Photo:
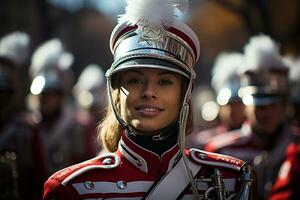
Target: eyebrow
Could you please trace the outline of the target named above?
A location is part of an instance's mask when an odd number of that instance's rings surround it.
[[[168,75],[168,74],[176,76],[175,75],[175,73],[167,70],[163,70],[162,72],[158,73],[158,75]],[[125,73],[133,72],[137,73],[141,75],[145,74],[141,71],[143,70],[141,70],[132,69],[128,71]]]

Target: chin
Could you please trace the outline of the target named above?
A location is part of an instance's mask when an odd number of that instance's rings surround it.
[[[132,125],[134,128],[136,130],[141,133],[150,133],[157,132],[155,131],[162,129],[158,127],[157,128],[157,124],[152,124],[154,123],[151,124],[147,123],[149,124],[144,124],[140,123],[136,124],[137,123],[132,123]]]

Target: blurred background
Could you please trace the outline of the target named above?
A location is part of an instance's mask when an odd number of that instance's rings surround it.
[[[109,45],[109,40],[110,34],[117,21],[118,15],[123,14],[126,0],[25,0],[0,1],[0,18],[1,22],[0,37],[14,31],[23,31],[29,34],[31,38],[31,54],[41,44],[47,40],[55,37],[61,39],[67,51],[71,52],[74,56],[74,61],[72,68],[76,79],[86,66],[90,63],[98,64],[104,71],[111,65],[113,58],[110,52]],[[201,46],[201,53],[199,61],[196,66],[197,78],[196,85],[198,90],[206,92],[207,93],[198,100],[204,103],[213,98],[210,92],[210,87],[211,69],[218,54],[225,51],[242,51],[244,45],[252,35],[263,33],[268,34],[279,43],[283,54],[289,54],[298,55],[300,50],[300,0],[190,0],[190,11],[184,18],[189,26],[190,25],[199,37]],[[28,68],[25,67],[22,71],[24,79],[24,94],[29,91]],[[28,66],[30,65],[30,60],[28,60]]]
[[[117,21],[117,16],[124,13],[125,0],[28,0],[24,1],[16,0],[0,1],[0,15],[1,23],[0,36],[2,36],[16,30],[27,32],[31,37],[31,47],[32,51],[40,44],[53,37],[58,37],[63,41],[67,49],[74,54],[75,58],[73,69],[76,75],[80,74],[84,66],[92,62],[99,64],[105,69],[109,67],[112,62],[112,57],[109,48],[109,40],[110,34]],[[201,57],[197,66],[198,78],[196,83],[203,84],[209,84],[210,74],[210,69],[216,55],[222,51],[227,51],[240,50],[251,35],[262,33],[268,34],[281,44],[284,53],[293,53],[298,54],[300,47],[300,0],[190,0],[190,11],[188,14],[186,23],[190,25],[199,37],[201,44]]]
[[[117,23],[118,16],[125,13],[126,0],[8,0],[0,2],[0,152],[0,199],[8,199],[13,200],[25,196],[31,199],[41,199],[43,184],[46,179],[55,171],[90,158],[99,153],[103,149],[96,139],[96,127],[105,112],[106,101],[105,82],[104,74],[113,61],[109,45],[110,34]],[[300,0],[190,0],[190,10],[182,18],[195,32],[199,38],[201,47],[200,58],[195,67],[197,77],[193,95],[194,108],[195,130],[199,131],[216,126],[221,118],[221,106],[216,103],[216,93],[211,85],[212,71],[218,55],[224,52],[237,52],[242,53],[245,45],[253,35],[267,34],[280,45],[280,54],[298,57],[300,50]],[[4,37],[15,32],[19,32],[12,37]],[[222,112],[230,113],[225,105]],[[20,32],[25,32],[29,37],[24,36]],[[225,73],[221,70],[222,77],[226,77]],[[28,184],[28,180],[32,180],[32,184]],[[227,67],[225,72],[231,71]],[[244,114],[238,110],[238,114]]]

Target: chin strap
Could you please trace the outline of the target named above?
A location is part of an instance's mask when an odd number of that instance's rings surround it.
[[[182,156],[184,166],[191,184],[191,188],[193,192],[193,195],[194,199],[197,199],[198,195],[198,193],[195,181],[194,180],[195,173],[193,175],[188,165],[188,159],[185,153],[185,142],[186,124],[187,120],[189,111],[189,106],[190,105],[186,104],[182,107],[181,111],[180,120],[180,126],[179,130],[178,141],[180,149]]]
[[[192,69],[191,71],[191,76],[189,80],[189,84],[183,101],[183,105],[180,112],[179,124],[179,128],[178,141],[181,153],[182,153],[184,166],[189,178],[194,199],[198,199],[198,193],[196,185],[194,178],[195,174],[192,174],[191,170],[188,164],[188,158],[186,157],[185,150],[185,141],[186,133],[187,123],[189,112],[189,106],[188,102],[190,102],[193,83],[194,80],[196,75],[194,71]]]
[[[114,114],[117,120],[123,127],[124,128],[130,132],[133,133],[133,131],[131,129],[123,119],[118,115],[115,105],[113,101],[112,93],[111,78],[109,69],[106,73],[107,83],[107,91],[109,99],[109,103],[111,104]]]

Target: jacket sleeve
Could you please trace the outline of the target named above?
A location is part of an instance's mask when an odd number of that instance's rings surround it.
[[[43,200],[65,200],[67,199],[78,200],[80,199],[78,194],[77,193],[77,192],[71,185],[63,186],[58,180],[54,179],[50,179],[46,181],[44,185],[44,191]]]
[[[290,200],[299,198],[300,194],[300,144],[292,144],[288,146],[286,154],[286,159],[282,164],[279,171],[278,176],[274,184],[270,195],[268,199],[271,200]]]

